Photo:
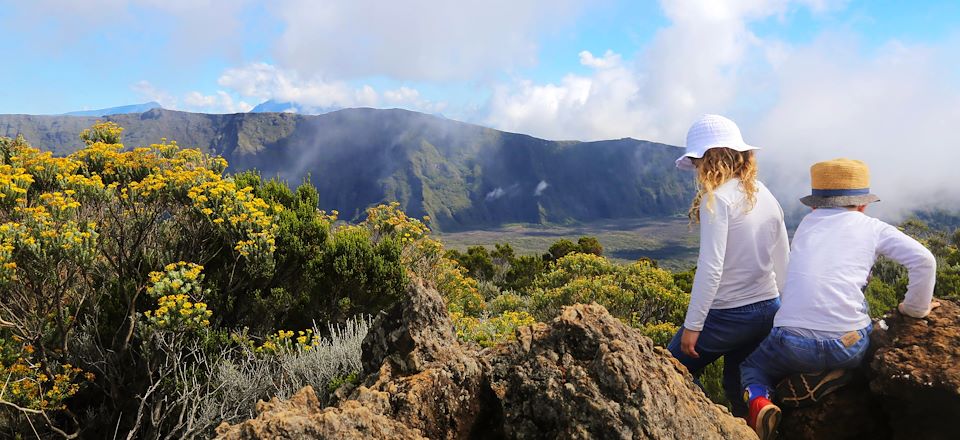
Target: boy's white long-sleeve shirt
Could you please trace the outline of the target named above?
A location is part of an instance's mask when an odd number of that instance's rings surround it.
[[[704,199],[700,212],[700,251],[689,304],[684,325],[687,330],[701,331],[710,309],[728,309],[776,298],[785,278],[789,247],[782,208],[763,183],[757,181],[756,205],[745,213],[746,197],[740,185],[740,180],[735,178],[728,181],[714,191],[715,201],[712,212]]]
[[[907,267],[909,274],[909,283],[904,302],[904,312],[914,317],[922,317],[929,313],[935,282],[936,262],[932,253],[921,244],[894,227],[860,212],[843,209],[816,209],[803,219],[794,236],[785,285],[781,297],[782,304],[773,324],[778,327],[791,327],[823,331],[852,331],[866,327],[870,321],[862,289],[878,255],[883,255]]]

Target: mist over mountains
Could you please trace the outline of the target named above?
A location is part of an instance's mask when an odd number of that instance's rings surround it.
[[[124,143],[128,146],[146,145],[164,138],[226,157],[233,171],[255,168],[266,177],[277,176],[294,185],[308,178],[319,188],[322,209],[340,211],[343,219],[359,218],[367,206],[387,201],[399,201],[406,212],[414,216],[430,215],[434,226],[448,231],[507,223],[557,223],[603,219],[674,215],[684,211],[693,193],[693,177],[674,169],[673,162],[678,153],[677,147],[628,138],[593,142],[550,141],[404,110],[346,109],[315,116],[281,113],[198,114],[155,108],[142,113],[97,117],[0,115],[0,135],[11,136],[22,134],[35,146],[64,155],[82,146],[77,134],[98,119],[112,120],[125,128]]]

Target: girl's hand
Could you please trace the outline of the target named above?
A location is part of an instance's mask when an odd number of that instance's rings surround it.
[[[685,354],[693,358],[699,358],[699,354],[695,350],[696,343],[700,334],[700,331],[695,331],[684,328],[683,333],[681,337],[681,351]]]

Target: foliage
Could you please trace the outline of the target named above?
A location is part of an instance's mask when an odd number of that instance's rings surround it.
[[[937,261],[937,276],[934,294],[936,298],[960,299],[960,228],[950,232],[929,227],[926,223],[916,219],[911,219],[900,225],[900,229],[918,240],[932,252]],[[893,309],[902,301],[907,289],[909,275],[904,267],[885,257],[879,257],[872,270],[872,275],[866,288],[865,293],[871,316],[876,318]]]
[[[460,312],[451,312],[450,316],[459,339],[475,342],[484,347],[490,347],[506,341],[513,340],[517,328],[534,324],[536,320],[528,313],[524,311],[506,311],[501,314],[487,317],[476,317],[465,315]]]
[[[209,399],[221,391],[221,366],[255,356],[263,360],[264,376],[277,375],[296,358],[309,371],[308,352],[318,352],[323,339],[316,333],[306,332],[308,343],[282,329],[309,327],[313,321],[345,322],[349,316],[376,312],[402,297],[408,277],[422,268],[444,267],[445,286],[476,287],[469,278],[456,276],[456,265],[444,259],[438,244],[420,240],[427,228],[392,206],[373,208],[369,220],[359,225],[337,225],[337,214],[318,211],[318,191],[307,183],[293,190],[277,180],[264,181],[253,171],[228,176],[226,161],[167,141],[131,149],[120,144],[122,129],[113,123],[98,123],[81,134],[86,147],[62,158],[33,148],[22,139],[0,138],[0,288],[4,293],[0,298],[0,366],[10,378],[0,396],[0,436],[20,432],[108,437],[117,432],[143,438],[207,436],[218,422],[237,413]],[[311,383],[324,390],[334,374],[349,375],[351,370],[336,368]],[[245,340],[228,336],[237,332],[247,335]],[[281,347],[291,341],[299,351]],[[278,349],[255,351],[273,343]],[[314,367],[328,361],[316,357]]]
[[[559,259],[551,270],[537,279],[530,301],[533,315],[542,320],[549,319],[556,315],[562,306],[583,302],[596,302],[606,307],[610,313],[626,322],[637,325],[653,323],[681,321],[689,297],[675,286],[670,272],[641,261],[625,266],[614,264],[602,257],[590,254],[572,254]]]
[[[357,382],[361,367],[361,344],[370,327],[371,319],[364,317],[354,317],[346,320],[342,326],[331,325],[325,330],[315,327],[297,332],[280,330],[259,346],[245,334],[235,334],[231,336],[239,346],[238,355],[219,364],[211,380],[216,385],[217,391],[206,398],[206,405],[233,409],[229,416],[216,419],[216,424],[222,421],[235,422],[255,416],[256,403],[260,400],[268,400],[273,397],[288,398],[307,385],[312,386],[322,402],[340,385]]]

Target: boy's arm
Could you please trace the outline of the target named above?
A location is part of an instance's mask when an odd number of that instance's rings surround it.
[[[909,284],[904,300],[899,307],[900,311],[909,316],[917,318],[925,317],[932,308],[931,304],[936,278],[936,260],[930,251],[919,242],[892,226],[884,224],[879,237],[877,252],[905,266],[909,273]]]
[[[700,215],[700,250],[689,304],[684,325],[685,330],[701,331],[719,286],[722,274],[728,234],[728,207],[718,196],[715,200],[714,212],[709,212],[705,203],[701,208]]]

